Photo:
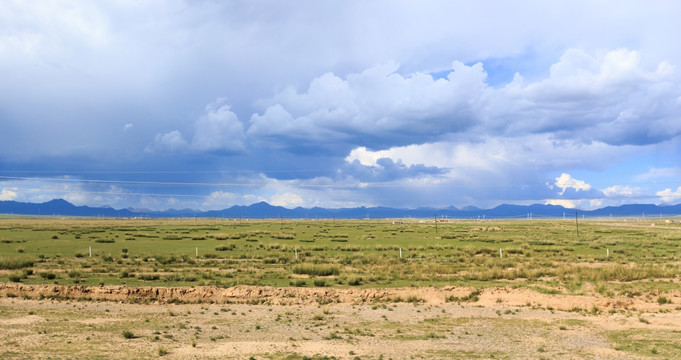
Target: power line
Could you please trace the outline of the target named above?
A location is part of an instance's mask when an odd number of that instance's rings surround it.
[[[28,181],[39,181],[100,184],[119,184],[142,185],[168,186],[185,187],[262,187],[279,186],[278,181],[285,182],[286,186],[306,188],[306,187],[317,188],[353,188],[358,187],[362,188],[371,187],[406,187],[410,184],[392,181],[375,182],[357,181],[353,183],[343,183],[325,184],[295,183],[296,180],[283,180],[273,179],[273,182],[261,183],[236,182],[232,183],[206,182],[178,182],[156,181],[122,180],[84,179],[61,178],[39,177],[7,176],[0,176],[0,179]],[[546,184],[498,184],[494,185],[474,186],[458,186],[458,188],[516,188],[539,187],[546,187]],[[585,200],[627,198],[640,198],[659,197],[656,195],[623,195],[619,196],[589,197],[564,199],[573,200]],[[173,172],[150,172],[145,174],[170,174]],[[522,199],[500,199],[503,200],[524,200]],[[663,183],[651,183],[655,185],[665,184]],[[674,197],[672,196],[660,196],[663,197]],[[635,185],[644,185],[638,183]]]
[[[93,171],[47,170],[0,170],[0,173],[25,173],[48,174],[214,174],[247,173],[326,173],[335,173],[337,170],[305,169],[271,170],[259,170],[255,169],[253,170],[191,170],[169,171]]]

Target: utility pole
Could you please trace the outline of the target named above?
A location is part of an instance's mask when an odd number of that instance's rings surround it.
[[[434,216],[435,226],[435,231],[437,235],[438,232],[438,228],[437,224],[438,226],[437,216],[435,212]]]

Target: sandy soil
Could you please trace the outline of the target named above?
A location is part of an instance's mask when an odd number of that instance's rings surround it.
[[[672,303],[659,305],[652,293],[636,297],[607,299],[599,296],[547,295],[524,288],[494,288],[481,290],[475,302],[446,302],[451,297],[465,298],[476,290],[469,288],[333,289],[250,287],[143,288],[0,284],[0,358],[109,358],[124,359],[135,358],[296,359],[332,356],[341,359],[490,359],[614,359],[681,358],[681,298],[678,292],[671,297]],[[135,335],[127,339],[121,334],[128,330]]]

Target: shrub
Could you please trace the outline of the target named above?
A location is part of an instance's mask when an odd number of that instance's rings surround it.
[[[457,297],[453,296],[453,295],[446,298],[447,303],[448,302],[476,302],[479,300],[479,296],[482,292],[480,290],[476,290],[472,292],[467,296],[463,297]]]
[[[315,279],[313,282],[315,286],[319,287],[323,287],[326,286],[326,283],[324,279]]]
[[[359,286],[361,283],[363,279],[360,277],[354,277],[348,279],[348,285],[353,286]]]
[[[135,335],[130,331],[126,330],[122,332],[123,337],[126,339],[131,339],[135,338]]]
[[[34,264],[34,260],[26,257],[8,257],[6,258],[0,258],[0,269],[5,269],[9,270],[18,269],[29,267],[32,267]]]
[[[304,287],[307,285],[306,281],[301,279],[297,279],[290,282],[290,285],[298,287]]]
[[[158,263],[166,265],[169,264],[173,263],[177,261],[177,259],[176,257],[171,255],[171,256],[158,255],[154,257]]]
[[[23,278],[22,273],[13,273],[9,275],[9,280],[12,282],[20,282],[22,278]]]
[[[55,273],[51,272],[41,272],[40,275],[41,278],[49,280],[53,280],[56,279],[57,275]]]
[[[281,232],[283,233],[275,233],[271,234],[271,237],[275,239],[290,240],[296,239],[295,238],[295,234],[285,233]]]
[[[141,280],[145,280],[150,281],[159,280],[160,278],[160,276],[156,274],[141,274],[137,277]]]
[[[322,276],[339,275],[339,269],[336,265],[316,264],[300,264],[293,267],[293,274],[303,274],[315,276]]]

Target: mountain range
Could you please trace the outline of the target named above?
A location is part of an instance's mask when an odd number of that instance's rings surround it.
[[[482,209],[475,207],[456,208],[452,206],[445,208],[426,207],[413,209],[405,209],[385,207],[364,207],[331,209],[318,207],[310,208],[299,207],[292,209],[261,202],[246,206],[234,206],[220,210],[202,211],[190,209],[172,209],[161,211],[155,211],[140,209],[116,209],[109,207],[76,206],[63,199],[56,199],[43,203],[30,203],[11,201],[0,201],[0,213],[23,215],[66,216],[132,218],[132,217],[160,218],[200,217],[205,218],[276,218],[299,219],[331,218],[348,219],[377,218],[454,218],[469,219],[518,218],[538,218],[585,217],[655,217],[681,215],[681,205],[628,204],[614,207],[610,206],[593,210],[579,210],[566,208],[562,206],[537,204],[529,205],[517,205],[505,204],[489,209]]]

